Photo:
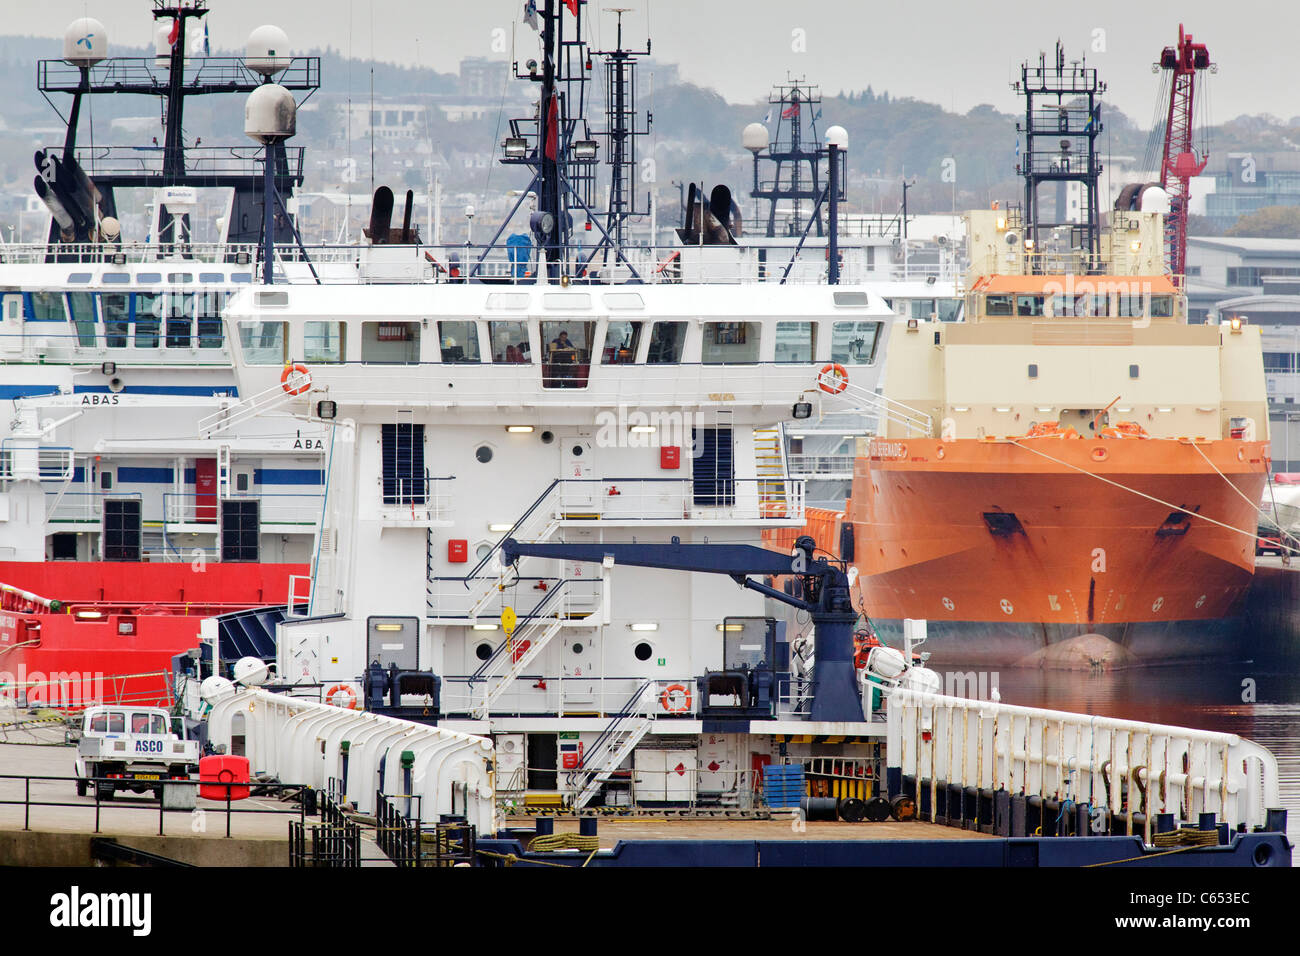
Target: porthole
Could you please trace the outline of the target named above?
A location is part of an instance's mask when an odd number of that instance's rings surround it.
[[[493,457],[493,450],[488,445],[483,445],[476,449],[475,455],[478,462],[483,463],[487,463],[491,461]]]
[[[580,654],[584,651],[584,647],[580,642],[575,642],[571,648],[572,652],[576,655]]]
[[[650,644],[646,642],[639,642],[634,649],[634,655],[638,661],[648,661],[654,652]]]
[[[575,458],[584,454],[584,449],[582,445],[574,445],[572,448],[572,454]]]
[[[491,657],[494,648],[488,643],[484,642],[477,645],[475,650],[475,654],[478,660],[483,661]]]
[[[544,444],[550,444],[554,442],[555,436],[553,432],[548,430],[546,430],[541,433],[540,438]]]
[[[477,546],[475,553],[478,560],[484,560],[492,552],[492,545],[484,543]]]

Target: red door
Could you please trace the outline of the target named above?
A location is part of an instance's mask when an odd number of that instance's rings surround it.
[[[764,768],[770,764],[772,759],[770,754],[760,754],[751,751],[751,769],[753,781],[752,787],[755,792],[761,792],[763,787]]]
[[[196,460],[196,501],[195,518],[197,522],[209,523],[217,521],[217,495],[218,489],[217,462],[216,458],[201,458]]]

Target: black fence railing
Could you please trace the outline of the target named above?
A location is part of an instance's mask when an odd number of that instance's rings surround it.
[[[469,866],[477,866],[475,826],[456,820],[450,820],[433,825],[426,825],[421,822],[419,795],[387,794],[376,791],[376,842],[383,853],[399,868]],[[399,800],[409,809],[405,813],[398,806]]]
[[[298,868],[356,868],[361,866],[361,827],[347,816],[335,796],[327,791],[317,794],[321,823],[308,826],[304,821],[290,821],[289,828],[290,866]]]

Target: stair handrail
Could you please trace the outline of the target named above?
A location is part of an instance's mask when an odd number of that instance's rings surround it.
[[[623,721],[637,714],[642,698],[654,683],[654,679],[646,679],[614,715],[609,723],[592,744],[591,748],[585,751],[579,767],[580,773],[589,770],[589,764],[618,731]]]
[[[467,591],[470,587],[470,583],[497,553],[507,539],[519,537],[517,533],[524,522],[529,519],[550,495],[559,484],[560,480],[556,477],[510,528],[464,577],[464,583]]]
[[[469,682],[471,686],[477,681],[490,679],[490,675],[485,672],[506,652],[506,648],[510,647],[513,634],[521,632],[533,621],[541,617],[550,615],[543,613],[547,605],[558,595],[566,589],[567,579],[560,579],[554,587],[548,591],[545,597],[539,602],[525,615],[517,620],[516,627],[510,636],[498,646],[489,657],[484,660],[470,677]]]

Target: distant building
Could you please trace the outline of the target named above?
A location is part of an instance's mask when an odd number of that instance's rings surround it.
[[[1214,178],[1214,191],[1206,196],[1205,215],[1217,229],[1228,229],[1241,217],[1270,206],[1300,206],[1300,152],[1270,152],[1231,152],[1215,158],[1212,167],[1207,167],[1205,174]]]
[[[500,98],[510,82],[510,64],[505,60],[490,59],[483,57],[468,57],[460,61],[458,94],[463,97],[493,97]]]
[[[427,106],[422,103],[382,101],[372,103],[354,103],[340,107],[344,113],[349,135],[354,138],[369,136],[372,130],[376,139],[397,141],[425,136],[428,128]]]

